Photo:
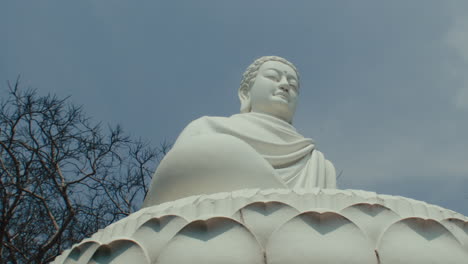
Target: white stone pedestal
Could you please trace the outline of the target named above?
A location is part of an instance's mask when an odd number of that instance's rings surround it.
[[[364,191],[350,190],[317,189],[311,192],[304,192],[281,189],[262,190],[256,189],[247,189],[233,192],[194,196],[143,209],[111,225],[66,251],[56,259],[53,263],[161,263],[180,264],[189,263],[218,264],[222,263],[237,264],[290,264],[294,263],[361,264],[373,263],[390,264],[410,263],[415,264],[423,263],[458,264],[468,263],[468,220],[465,216],[443,208],[403,197],[384,195]]]

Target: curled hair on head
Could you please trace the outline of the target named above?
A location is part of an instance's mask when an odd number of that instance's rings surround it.
[[[299,73],[296,67],[292,63],[285,59],[281,57],[275,56],[264,56],[257,59],[251,64],[247,68],[243,75],[239,90],[239,94],[243,89],[249,91],[258,73],[259,69],[265,62],[272,61],[276,61],[281,62],[291,67],[295,71],[299,80]],[[246,113],[251,111],[251,107],[250,103],[246,103],[241,101],[241,105],[240,112],[242,113]]]

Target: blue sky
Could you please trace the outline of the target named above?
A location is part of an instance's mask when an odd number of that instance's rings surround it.
[[[301,73],[301,94],[294,124],[302,134],[316,140],[317,145],[342,173],[339,183],[340,188],[362,189],[386,194],[401,195],[439,205],[468,215],[468,1],[404,0],[380,1],[367,0],[287,1],[205,1],[156,1],[90,0],[74,1],[44,0],[40,1],[4,1],[0,6],[0,96],[4,94],[7,80],[14,80],[21,73],[23,86],[37,89],[40,94],[55,93],[62,97],[70,95],[73,102],[84,106],[87,113],[97,121],[121,125],[132,135],[148,139],[156,146],[163,141],[173,141],[189,121],[205,115],[228,116],[239,112],[237,92],[243,71],[255,58],[265,55],[279,55],[293,62]]]

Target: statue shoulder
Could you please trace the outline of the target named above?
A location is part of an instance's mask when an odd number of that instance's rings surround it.
[[[187,132],[193,131],[194,132],[209,132],[214,125],[218,124],[222,124],[228,122],[229,118],[227,117],[207,116],[203,116],[190,122],[184,129],[182,133]]]
[[[176,144],[188,138],[195,136],[204,134],[215,133],[215,127],[220,124],[228,122],[229,118],[227,117],[208,116],[204,116],[190,122],[183,130],[177,139]]]

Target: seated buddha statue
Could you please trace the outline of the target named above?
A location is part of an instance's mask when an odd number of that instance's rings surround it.
[[[284,58],[273,56],[265,56],[254,61],[245,71],[238,93],[241,104],[240,113],[227,117],[217,117],[205,116],[191,122],[178,137],[173,147],[161,162],[153,177],[150,189],[145,199],[143,207],[147,207],[193,195],[217,193],[252,188],[288,188],[293,189],[336,188],[336,175],[334,166],[321,152],[316,149],[314,141],[299,134],[293,126],[292,122],[300,92],[299,74],[295,66]]]

